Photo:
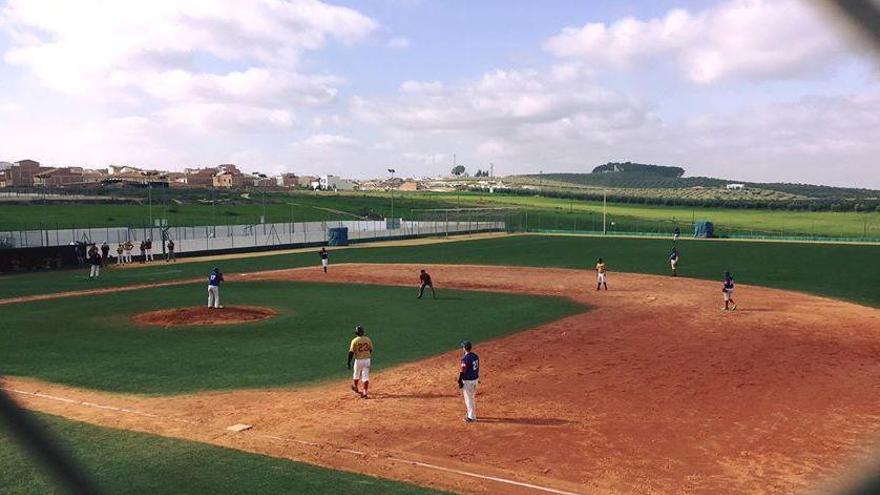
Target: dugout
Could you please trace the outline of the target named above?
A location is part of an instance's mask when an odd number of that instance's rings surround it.
[[[714,223],[707,221],[700,221],[695,223],[694,228],[694,238],[710,238],[714,237]]]

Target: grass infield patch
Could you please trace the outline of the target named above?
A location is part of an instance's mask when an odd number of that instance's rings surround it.
[[[143,326],[130,321],[132,314],[168,308],[205,304],[206,292],[203,284],[148,289],[97,296],[82,296],[4,306],[0,335],[0,374],[31,377],[79,387],[129,393],[168,394],[221,389],[286,386],[347,376],[346,363],[349,342],[356,324],[363,324],[376,347],[373,367],[377,370],[455,349],[465,337],[477,342],[525,329],[583,310],[583,306],[563,298],[448,290],[439,291],[439,299],[417,301],[415,288],[282,282],[227,283],[221,290],[221,301],[227,305],[248,305],[272,308],[279,313],[274,318],[241,324],[173,327]]]

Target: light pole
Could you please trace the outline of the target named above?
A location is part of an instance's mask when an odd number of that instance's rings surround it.
[[[153,225],[152,209],[151,198],[152,184],[148,184],[148,202],[149,220],[149,224],[151,230]]]
[[[393,182],[394,177],[395,169],[390,168],[386,170],[391,174],[391,184],[390,182],[391,190],[391,214],[390,216],[392,220],[392,227],[394,224],[394,180]]]
[[[603,235],[607,235],[607,191],[603,191]]]

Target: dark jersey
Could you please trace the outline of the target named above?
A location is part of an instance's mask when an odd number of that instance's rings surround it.
[[[423,285],[432,285],[432,281],[430,275],[426,273],[422,273],[421,275],[420,273],[420,280]]]
[[[479,377],[479,359],[478,355],[472,352],[468,352],[461,360],[460,367],[461,378],[464,380],[477,380]]]
[[[329,258],[329,253],[325,251],[320,251],[319,254],[320,258],[325,260]]]
[[[734,289],[735,283],[734,285],[734,280],[731,278],[729,278],[724,280],[724,290],[726,291],[730,291]]]
[[[223,281],[223,277],[222,273],[217,272],[213,272],[209,275],[208,284],[208,285],[213,286],[219,286],[222,281]]]

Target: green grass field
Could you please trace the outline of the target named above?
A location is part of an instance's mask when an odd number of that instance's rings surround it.
[[[880,212],[819,212],[655,206],[635,204],[608,204],[608,226],[613,231],[670,232],[675,221],[688,233],[692,220],[709,220],[715,222],[718,234],[811,236],[826,237],[880,237]],[[173,225],[237,224],[257,223],[265,211],[266,222],[295,222],[349,219],[362,216],[390,216],[390,201],[389,193],[312,193],[268,194],[264,207],[262,195],[256,194],[247,200],[233,195],[226,198],[235,204],[173,204],[174,192],[159,192],[153,197],[152,218],[165,218]],[[395,215],[410,218],[419,216],[412,209],[467,207],[519,207],[522,213],[507,219],[514,229],[602,230],[602,202],[546,197],[480,193],[395,193]],[[143,226],[149,223],[150,210],[146,204],[76,204],[76,217],[70,215],[70,205],[36,203],[32,205],[4,205],[0,210],[0,231],[37,228],[41,225],[51,228],[122,226]]]
[[[239,326],[165,329],[134,327],[127,322],[133,312],[204,303],[204,283],[0,306],[0,374],[30,376],[65,384],[113,391],[158,394],[260,386],[289,386],[349,376],[345,368],[346,347],[353,324],[363,323],[377,342],[376,367],[382,368],[453,349],[462,337],[460,328],[468,329],[468,337],[479,341],[536,325],[584,308],[564,299],[444,290],[439,301],[415,301],[413,288],[272,282],[228,282],[223,288],[223,302],[272,306],[281,312],[275,319]],[[431,493],[423,489],[200,444],[90,426],[52,417],[41,416],[95,474],[109,493],[179,493],[183,485],[195,493]],[[828,296],[880,307],[880,246],[733,242],[729,241],[683,241],[681,276],[718,280],[725,269],[733,271],[739,283],[784,288]],[[331,263],[459,263],[591,269],[597,256],[607,259],[613,284],[615,271],[667,274],[666,256],[670,240],[529,235],[409,247],[349,248],[332,251]],[[310,252],[213,262],[160,264],[141,269],[107,270],[98,282],[89,282],[82,271],[63,271],[0,277],[0,297],[114,286],[206,276],[211,267],[220,264],[228,274],[309,265],[317,267],[318,256]],[[10,443],[0,427],[0,493],[52,493],[52,489],[35,467]]]
[[[481,341],[548,322],[585,308],[564,298],[442,290],[437,300],[416,300],[414,288],[278,282],[226,283],[220,295],[225,304],[265,305],[281,312],[272,319],[239,325],[162,328],[133,325],[130,316],[145,311],[206,304],[204,284],[159,288],[103,295],[20,304],[2,309],[4,323],[0,329],[0,374],[33,377],[74,386],[121,392],[164,394],[209,390],[297,385],[318,380],[345,377],[348,346],[355,324],[363,324],[376,344],[374,368],[378,370],[455,349],[463,338]]]
[[[441,492],[366,476],[351,474],[195,442],[177,440],[133,432],[93,426],[39,413],[38,418],[80,464],[103,493],[112,494],[240,494],[244,495],[292,493],[310,495],[337,493],[356,493],[366,495],[436,494]],[[27,495],[67,493],[56,486],[33,461],[20,450],[5,428],[0,428],[0,491],[5,495]]]
[[[682,259],[680,270],[682,276],[716,280],[726,270],[731,270],[740,283],[788,289],[828,296],[880,307],[880,291],[875,288],[880,275],[880,246],[713,241],[686,241],[681,243]],[[612,271],[658,274],[667,274],[666,256],[670,240],[531,235],[410,247],[350,248],[332,251],[331,262],[400,263],[462,263],[591,269],[596,258],[601,256],[607,260]],[[228,273],[317,265],[317,256],[313,253],[299,253],[244,259],[171,265],[160,263],[144,269],[106,270],[98,282],[89,282],[85,271],[65,271],[0,277],[0,297],[126,285],[194,277],[206,277],[211,267],[218,264]],[[0,306],[0,327],[10,320],[1,317],[11,308]]]

